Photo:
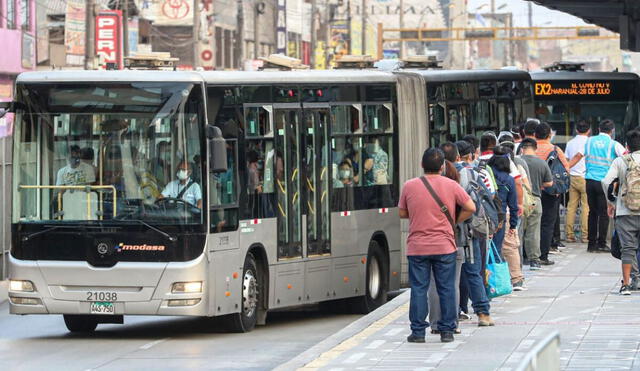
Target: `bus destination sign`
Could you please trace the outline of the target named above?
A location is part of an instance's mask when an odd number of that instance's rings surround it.
[[[559,83],[551,82],[537,82],[534,87],[535,87],[535,96],[607,96],[612,94],[612,86],[611,82],[563,82]]]
[[[545,80],[534,81],[534,93],[537,100],[589,100],[593,101],[604,100],[620,100],[627,101],[634,95],[635,91],[634,81],[620,80]]]

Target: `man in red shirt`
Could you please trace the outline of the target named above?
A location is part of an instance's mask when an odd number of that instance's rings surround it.
[[[437,323],[442,342],[450,342],[454,340],[453,333],[455,329],[458,312],[455,299],[455,268],[457,252],[455,242],[454,225],[468,219],[476,210],[474,203],[462,187],[454,181],[440,175],[444,170],[444,154],[440,149],[430,148],[423,153],[422,166],[426,175],[412,179],[406,182],[402,190],[399,205],[400,218],[409,218],[409,235],[407,239],[407,251],[411,291],[410,308],[411,334],[406,340],[410,342],[424,342],[425,330],[429,325],[426,321],[428,310],[427,292],[430,284],[430,273],[433,272],[440,302],[441,318]],[[461,209],[456,216],[456,208]]]

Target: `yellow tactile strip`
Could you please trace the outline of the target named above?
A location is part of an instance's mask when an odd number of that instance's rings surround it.
[[[343,353],[355,347],[374,333],[385,327],[398,318],[403,315],[407,315],[409,308],[409,301],[397,308],[386,316],[378,320],[357,334],[337,345],[333,348],[323,353],[317,358],[297,370],[315,370],[323,367]]]

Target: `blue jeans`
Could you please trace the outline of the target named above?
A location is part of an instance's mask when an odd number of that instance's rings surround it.
[[[493,241],[500,257],[502,257],[502,247],[505,235],[505,232],[508,227],[508,226],[505,221],[505,225],[495,233],[493,237]]]
[[[473,240],[473,251],[474,261],[473,263],[465,262],[462,266],[462,279],[466,282],[474,313],[479,314],[490,314],[490,307],[489,300],[486,294],[483,275],[481,271],[482,267],[483,257],[481,246],[485,246],[485,241],[475,238]]]
[[[429,311],[427,293],[430,283],[430,274],[433,270],[437,292],[439,296],[441,313],[441,319],[437,322],[438,329],[442,332],[453,332],[456,327],[456,323],[458,312],[456,305],[455,290],[456,252],[450,254],[434,255],[408,256],[409,274],[411,289],[409,318],[411,323],[410,327],[414,336],[425,337],[425,330],[430,324],[425,320]]]

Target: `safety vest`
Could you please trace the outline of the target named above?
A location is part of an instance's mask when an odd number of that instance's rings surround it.
[[[615,141],[607,135],[597,135],[589,138],[585,145],[585,159],[586,171],[585,178],[598,181],[602,181],[606,175],[613,161],[617,156],[615,152]]]

